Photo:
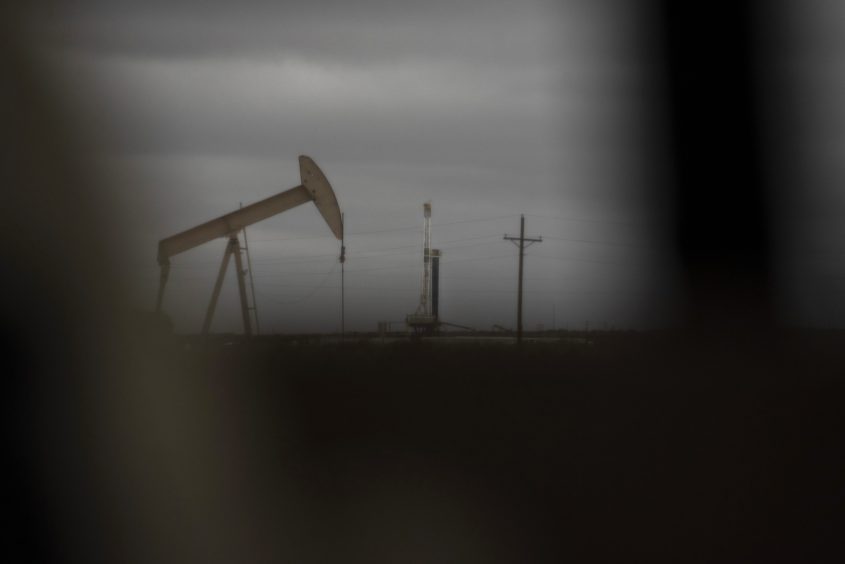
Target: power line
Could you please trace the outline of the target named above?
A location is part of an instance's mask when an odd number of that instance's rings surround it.
[[[336,252],[288,257],[273,257],[257,259],[253,262],[260,264],[273,264],[277,263],[294,264],[316,262],[325,257],[336,257]],[[548,240],[561,241],[585,244],[615,246],[630,248],[646,249],[646,246],[608,241],[602,241],[555,236],[544,236]],[[360,259],[395,255],[405,253],[394,253],[386,254],[381,251],[408,249],[418,248],[419,244],[404,244],[368,250],[358,254],[351,254],[352,257]],[[467,241],[497,237],[497,234],[489,234],[457,238],[440,242],[439,246],[449,248],[459,248],[471,245],[452,244]],[[216,260],[172,264],[172,268],[177,270],[182,269],[200,269],[218,265]],[[477,221],[506,218],[511,216],[499,216],[494,218],[474,219],[447,223],[447,225]],[[324,235],[319,237],[312,237],[292,238],[287,240],[299,240],[312,238],[324,238]],[[154,263],[148,263],[143,266],[152,269],[159,266]],[[256,242],[253,238],[250,242],[254,244]]]
[[[336,257],[336,253],[322,253],[313,255],[302,255],[291,257],[275,257],[257,259],[253,262],[260,264],[294,264],[316,262],[325,257]],[[354,258],[365,259],[398,255],[403,253],[381,253],[387,251],[418,248],[418,243],[377,248],[350,256]],[[554,236],[545,236],[545,240],[552,240],[588,244],[615,246],[646,249],[643,246],[612,242],[569,238]],[[479,245],[477,243],[468,245],[454,244],[466,241],[498,237],[498,235],[480,235],[447,240],[438,244],[442,247],[455,249],[463,247]],[[209,261],[175,264],[171,266],[175,269],[199,269],[216,265],[216,261]],[[158,268],[156,264],[151,263],[144,266],[150,268]],[[542,255],[530,255],[534,256],[544,256]],[[480,244],[490,244],[485,242]]]
[[[578,243],[625,247],[628,248],[647,249],[646,245],[638,245],[634,244],[605,241],[601,241],[582,239],[554,236],[545,236],[545,239],[559,241]]]
[[[599,264],[603,264],[619,266],[637,266],[643,263],[632,261],[623,262],[605,261],[601,261],[589,259],[585,259],[574,257],[561,257],[536,254],[531,253],[529,256],[550,260],[556,260],[564,262],[568,262],[572,261],[577,262],[585,262]]]
[[[351,260],[358,259],[367,259],[409,254],[405,252],[394,252],[384,253],[381,251],[390,251],[402,249],[415,249],[420,246],[417,244],[402,245],[379,248],[357,254],[350,252],[347,253],[347,258]],[[314,259],[325,257],[336,257],[336,253],[294,257],[277,257],[262,259],[256,259],[254,262],[262,264],[274,264],[278,263],[291,264],[310,262]],[[444,241],[440,245],[449,248],[459,248],[463,246],[474,246],[472,245],[451,245],[451,243],[456,243],[466,241],[498,237],[498,235],[479,235]]]
[[[331,275],[335,272],[338,263],[335,263],[329,272],[327,272],[324,278],[317,286],[309,285],[304,285],[300,287],[304,287],[312,288],[311,292],[304,296],[290,301],[281,301],[277,299],[269,298],[276,303],[285,305],[299,303],[309,300],[312,297],[320,290],[326,288],[331,288],[325,284]],[[260,293],[264,296],[263,292]]]
[[[498,220],[512,218],[515,214],[483,217],[432,224],[432,227],[442,227],[460,224],[480,222]],[[348,236],[356,236],[405,231],[415,231],[420,229],[419,225],[407,226],[364,231],[352,231],[345,234]],[[288,241],[318,239],[328,238],[332,235],[317,235],[313,236],[291,237],[269,237],[257,239],[253,239],[252,243],[261,242],[269,242]]]
[[[606,224],[615,225],[619,225],[631,227],[640,227],[644,225],[636,222],[629,222],[604,219],[588,218],[580,218],[554,215],[550,214],[533,214],[529,213],[524,215],[535,218],[559,221],[568,221],[580,223]]]

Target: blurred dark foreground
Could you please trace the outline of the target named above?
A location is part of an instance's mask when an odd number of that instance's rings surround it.
[[[54,381],[26,387],[27,408],[18,414],[28,458],[18,461],[9,529],[30,561],[175,562],[601,562],[614,561],[733,562],[838,562],[845,554],[840,540],[845,517],[841,405],[844,334],[817,332],[722,340],[672,334],[607,335],[590,345],[472,346],[388,345],[284,345],[271,340],[187,351],[182,340],[166,337],[122,350],[114,378]]]

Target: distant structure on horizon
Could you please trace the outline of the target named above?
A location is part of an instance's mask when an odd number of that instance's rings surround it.
[[[430,335],[436,333],[439,323],[439,260],[441,255],[440,251],[431,248],[431,202],[427,202],[423,205],[424,216],[423,268],[420,299],[416,312],[406,317],[406,323],[414,333]]]

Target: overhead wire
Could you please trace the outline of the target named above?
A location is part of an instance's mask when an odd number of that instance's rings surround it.
[[[615,261],[601,261],[576,257],[563,257],[546,255],[531,253],[532,254],[526,253],[526,257],[530,256],[531,257],[550,260],[556,260],[564,262],[582,262],[620,266],[637,266],[642,264],[634,261],[623,262]]]
[[[432,223],[433,228],[469,223],[489,221],[512,218],[517,216],[517,214],[509,214],[507,215],[482,217],[438,223]],[[403,231],[412,231],[420,229],[420,224],[406,226],[364,231],[351,231],[346,233],[347,236],[358,236],[385,233]],[[319,239],[331,237],[331,235],[323,235],[292,237],[268,237],[257,239],[252,242],[265,242],[288,241],[300,240]]]
[[[264,290],[259,291],[262,297],[276,304],[288,305],[306,302],[323,289],[339,288],[339,286],[328,285],[331,276],[337,269],[336,262],[328,272],[288,272],[284,275],[311,276],[324,276],[316,285],[278,284],[268,284],[273,288],[311,288],[306,295],[290,300],[281,300],[266,293],[267,282]],[[260,258],[253,261],[266,267],[274,264],[287,266],[323,262],[330,259],[336,259],[336,252],[291,257]],[[348,257],[353,260],[365,260],[385,258],[409,254],[403,250],[421,247],[418,243],[383,247],[358,253],[351,252]],[[440,242],[437,247],[452,249],[490,244],[495,241],[478,241],[495,238],[499,242],[500,233],[450,239]],[[643,246],[617,242],[574,238],[551,235],[543,239],[584,244],[614,246],[630,248],[644,248]],[[573,257],[563,257],[529,253],[528,256],[551,260],[585,262],[622,266],[638,264],[633,262],[624,263]],[[513,253],[475,257],[444,258],[440,264],[459,264],[471,262],[513,258]],[[567,217],[539,214],[525,214],[526,216],[561,221],[626,225],[633,225],[612,221]],[[407,288],[347,285],[347,289],[354,291],[366,291],[416,293],[417,289]],[[498,216],[482,217],[435,224],[436,227],[506,219],[518,217],[517,213]],[[405,227],[349,232],[347,236],[362,236],[403,231],[420,230],[419,224]],[[348,269],[350,274],[390,270],[409,270],[418,268],[417,263],[405,265]],[[266,238],[255,239],[250,242],[295,241],[329,238],[329,235],[315,236]],[[217,265],[217,260],[200,263],[174,264],[175,269],[201,269]],[[475,287],[472,293],[515,293],[517,289],[488,289]],[[547,290],[533,290],[540,293],[612,293],[592,290],[587,291],[569,290],[565,291]],[[269,273],[257,275],[262,278],[278,275]],[[537,279],[555,281],[556,278]],[[462,277],[467,279],[476,277]]]
[[[263,292],[259,292],[264,297],[278,304],[287,305],[299,303],[309,300],[320,290],[328,287],[326,284],[330,277],[337,269],[338,263],[335,263],[329,271],[325,275],[323,279],[316,286],[308,285],[302,286],[312,288],[312,291],[306,295],[293,300],[284,300],[286,301],[279,300],[270,296],[266,296]]]
[[[335,257],[336,252],[288,257],[261,258],[254,261],[263,264],[280,263],[291,264],[318,262],[321,258]],[[643,245],[610,241],[600,241],[596,240],[547,235],[544,240],[571,242],[582,244],[614,246],[629,248],[648,249]],[[388,256],[380,252],[390,250],[411,249],[419,247],[419,243],[414,243],[377,248],[354,256],[359,259],[383,256]],[[219,261],[213,260],[200,262],[182,263],[177,262],[171,266],[175,269],[191,269],[217,265]],[[515,216],[515,213],[510,215],[476,218],[443,223],[438,226],[504,219]],[[455,242],[460,242],[469,240],[498,237],[498,234],[464,237],[440,242],[438,246],[445,246]],[[418,230],[420,226],[350,233],[349,235],[371,234],[404,230]],[[262,239],[260,241],[287,241],[327,238],[331,235],[324,236]],[[542,217],[553,218],[560,220],[573,220],[576,218],[566,218],[554,216],[542,216],[538,214],[525,214]],[[158,267],[158,264],[149,264],[150,268]],[[454,249],[464,245],[454,245]]]
[[[551,214],[524,213],[525,217],[531,217],[550,220],[561,221],[569,221],[579,223],[590,223],[614,225],[618,225],[632,227],[639,227],[645,225],[637,222],[631,222],[612,220],[601,218],[579,218],[568,216],[562,216]]]

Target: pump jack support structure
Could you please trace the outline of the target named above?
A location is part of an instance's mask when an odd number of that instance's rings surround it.
[[[335,236],[340,241],[343,237],[343,222],[337,199],[326,177],[312,159],[304,155],[299,157],[300,173],[302,184],[285,191],[159,241],[158,260],[161,269],[156,308],[158,314],[161,310],[164,293],[170,270],[170,258],[216,238],[225,237],[229,238],[202,328],[202,335],[208,335],[220,291],[231,256],[234,254],[245,334],[249,338],[252,332],[241,251],[238,232],[248,226],[310,201],[314,203]]]

